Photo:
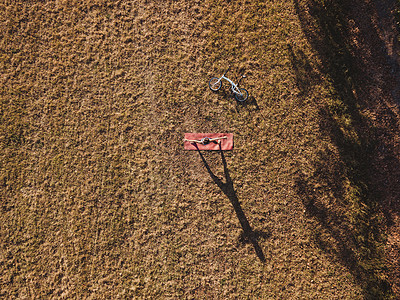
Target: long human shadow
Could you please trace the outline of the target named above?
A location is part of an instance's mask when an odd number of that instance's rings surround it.
[[[226,182],[225,183],[213,173],[211,169],[197,145],[196,146],[199,154],[209,174],[213,180],[228,198],[233,206],[236,214],[242,227],[243,231],[243,241],[247,242],[252,244],[257,255],[261,262],[265,262],[266,260],[263,252],[258,242],[258,238],[267,235],[257,231],[253,231],[241,207],[240,203],[233,186],[233,182],[230,176],[229,171],[225,157],[223,152],[220,147],[219,153],[220,152],[223,165],[224,169],[224,173]]]

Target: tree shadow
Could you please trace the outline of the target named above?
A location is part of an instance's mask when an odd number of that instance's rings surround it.
[[[323,195],[315,190],[312,185],[310,185],[308,181],[301,177],[298,177],[296,181],[296,186],[297,192],[301,197],[307,215],[316,219],[319,223],[321,228],[316,228],[313,237],[315,243],[324,251],[339,258],[342,264],[351,270],[357,280],[362,280],[362,269],[358,263],[358,259],[354,250],[357,246],[357,242],[350,227],[346,222],[344,215],[328,206],[318,197]]]
[[[220,148],[219,152],[220,152],[224,170],[225,183],[217,176],[213,173],[211,169],[203,155],[199,149],[197,149],[202,161],[210,176],[214,182],[222,191],[226,195],[230,201],[233,207],[243,230],[243,233],[240,238],[240,242],[245,243],[249,243],[253,245],[256,254],[260,261],[264,263],[266,260],[263,252],[258,242],[259,238],[266,238],[270,235],[261,231],[254,231],[251,227],[242,209],[238,198],[236,193],[234,189],[233,182],[228,170],[227,164],[224,153]]]
[[[321,134],[328,137],[336,149],[324,149],[313,162],[314,170],[312,175],[299,174],[296,180],[296,190],[303,202],[307,214],[319,223],[319,230],[315,236],[315,243],[326,252],[338,258],[350,271],[363,289],[365,299],[380,299],[393,295],[393,286],[398,285],[399,273],[389,274],[384,251],[386,240],[384,229],[393,214],[398,214],[400,194],[400,187],[398,183],[400,164],[395,147],[392,143],[398,135],[399,122],[395,110],[389,105],[396,102],[395,93],[400,84],[393,84],[393,78],[400,74],[398,63],[394,60],[376,28],[372,15],[382,15],[382,9],[390,15],[389,8],[380,7],[381,11],[377,12],[377,3],[373,4],[355,0],[350,4],[343,0],[336,1],[294,0],[294,5],[305,35],[322,63],[317,73],[313,71],[305,55],[298,49],[288,48],[300,92],[298,97],[305,98],[315,84],[322,82],[316,74],[329,78],[331,86],[329,100],[324,103],[319,103],[319,125]],[[372,111],[379,119],[367,117],[363,110]],[[363,39],[364,45],[354,42],[356,38]],[[385,215],[386,219],[382,221],[381,212]],[[391,284],[386,278],[392,277]],[[381,187],[384,182],[387,189]],[[379,159],[383,154],[386,159]],[[376,1],[382,4],[385,0]]]
[[[296,78],[296,85],[299,90],[298,99],[301,101],[301,105],[305,98],[309,95],[311,91],[313,86],[321,81],[318,75],[313,68],[304,53],[301,49],[293,49],[292,45],[288,44],[288,51],[293,70],[295,74]]]

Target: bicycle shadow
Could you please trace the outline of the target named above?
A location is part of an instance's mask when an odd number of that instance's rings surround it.
[[[245,243],[251,243],[253,246],[257,256],[263,264],[266,260],[263,252],[258,242],[258,238],[268,238],[270,234],[259,231],[254,231],[251,227],[241,207],[240,203],[233,186],[233,182],[230,176],[229,171],[225,157],[223,152],[220,147],[220,152],[223,165],[224,169],[224,173],[226,182],[225,183],[213,173],[211,169],[203,155],[196,145],[197,150],[209,174],[213,180],[228,198],[233,206],[234,209],[243,230],[243,233],[240,239],[240,242]]]
[[[260,108],[256,99],[254,96],[249,96],[248,99],[242,102],[237,100],[235,97],[234,93],[230,91],[220,91],[219,93],[221,98],[232,100],[234,104],[236,112],[240,114],[241,110],[246,110],[250,112],[258,111],[261,109]]]
[[[240,113],[242,109],[248,110],[250,112],[259,111],[260,109],[260,108],[255,97],[253,96],[249,96],[249,97],[246,101],[240,102],[235,99],[235,107],[237,112]],[[233,97],[234,99],[234,96]]]

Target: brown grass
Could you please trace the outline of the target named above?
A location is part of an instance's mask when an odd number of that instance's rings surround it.
[[[398,188],[383,191],[378,188],[385,178],[390,186],[399,179],[390,170],[399,164],[399,108],[390,93],[395,86],[379,85],[387,71],[378,69],[376,48],[357,61],[357,49],[352,38],[361,38],[365,28],[347,32],[352,12],[340,6],[327,7],[313,1],[103,1],[71,1],[15,2],[2,4],[0,52],[1,57],[0,190],[2,213],[0,217],[0,295],[4,298],[145,298],[246,299],[302,298],[335,299],[390,298],[399,293],[399,278],[396,251],[398,247]],[[184,132],[233,132],[235,137],[235,150],[224,154],[184,152],[182,141]],[[244,72],[249,76],[242,83],[252,96],[244,105],[236,103],[224,84],[221,92],[214,94],[207,87],[208,78],[221,74],[230,63],[234,67],[228,76],[234,77]],[[359,67],[362,62],[368,62],[380,81],[365,81]],[[359,17],[357,22],[381,29],[367,14]],[[374,98],[367,95],[374,85],[380,89]],[[385,96],[385,105],[378,106],[376,99]],[[246,236],[246,221],[251,228],[252,236]]]

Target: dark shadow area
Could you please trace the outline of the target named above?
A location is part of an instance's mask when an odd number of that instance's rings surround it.
[[[241,243],[251,243],[253,246],[257,256],[262,262],[266,261],[263,251],[258,242],[258,238],[265,238],[269,235],[260,231],[254,231],[251,227],[241,207],[240,203],[233,186],[233,182],[230,176],[229,171],[226,160],[224,154],[222,150],[220,150],[221,157],[224,169],[224,173],[226,182],[225,183],[213,173],[211,169],[200,150],[198,148],[198,152],[203,162],[203,163],[212,179],[222,191],[226,195],[230,201],[234,209],[243,230],[243,233],[240,239]]]
[[[356,278],[361,279],[363,270],[359,265],[357,257],[354,250],[357,246],[357,242],[355,238],[352,234],[352,230],[346,223],[346,219],[343,215],[331,208],[328,208],[322,200],[321,202],[318,194],[308,182],[302,178],[298,178],[296,182],[297,193],[300,195],[307,215],[316,219],[320,224],[322,228],[316,228],[313,237],[315,243],[324,251],[339,258],[342,263],[353,272]],[[341,223],[341,227],[337,225]]]
[[[315,232],[315,243],[323,250],[339,259],[351,272],[363,289],[365,299],[382,299],[389,298],[400,291],[400,278],[398,262],[398,254],[391,258],[391,263],[387,265],[388,255],[384,250],[387,239],[385,225],[390,226],[394,215],[398,216],[400,196],[399,173],[400,167],[398,146],[398,136],[399,124],[396,91],[400,85],[400,71],[396,51],[398,42],[390,39],[385,32],[392,16],[393,2],[382,0],[371,3],[364,1],[304,1],[294,0],[294,5],[305,35],[321,61],[320,69],[314,71],[303,52],[289,45],[288,49],[299,90],[299,98],[304,99],[312,90],[314,85],[324,82],[320,76],[328,79],[331,85],[326,102],[316,103],[319,107],[319,124],[321,134],[328,137],[337,150],[327,149],[320,152],[317,159],[313,161],[314,173],[310,175],[299,174],[296,180],[296,188],[309,217],[315,219],[319,225]],[[364,113],[369,110],[370,116]]]
[[[287,44],[288,51],[292,66],[294,72],[296,77],[296,84],[299,91],[298,97],[302,104],[304,100],[311,91],[312,88],[315,84],[320,83],[321,80],[311,65],[306,56],[301,49],[294,50],[291,44]]]

